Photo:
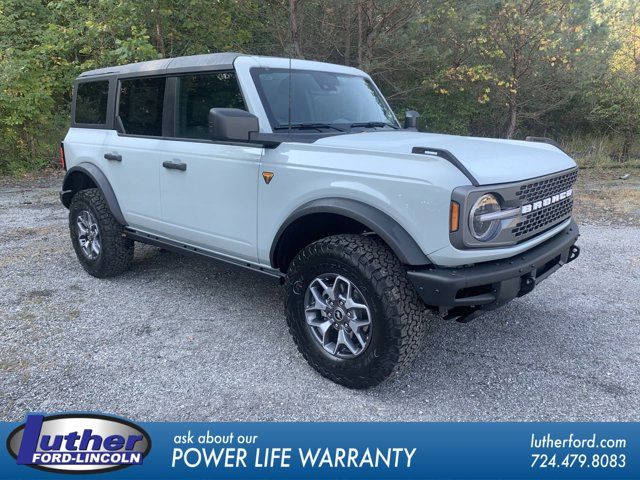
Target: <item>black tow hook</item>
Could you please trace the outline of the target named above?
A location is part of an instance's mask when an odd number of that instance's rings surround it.
[[[532,291],[535,287],[536,283],[536,281],[533,277],[529,276],[526,276],[522,278],[521,283],[521,288],[519,294],[519,295],[523,295],[528,293]]]
[[[581,249],[577,245],[573,245],[570,249],[568,258],[567,259],[567,263],[569,263],[579,257]]]
[[[480,316],[484,312],[476,307],[456,307],[451,309],[442,317],[446,320],[454,320],[460,323],[467,323]]]

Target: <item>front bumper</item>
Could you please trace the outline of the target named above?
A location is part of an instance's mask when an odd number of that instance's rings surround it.
[[[425,304],[446,309],[491,309],[501,306],[515,298],[530,292],[539,283],[553,273],[563,265],[572,261],[579,255],[580,249],[574,245],[579,236],[578,226],[573,219],[570,224],[558,234],[541,244],[523,253],[507,259],[481,263],[471,267],[455,268],[442,268],[434,267],[410,271],[408,275]]]

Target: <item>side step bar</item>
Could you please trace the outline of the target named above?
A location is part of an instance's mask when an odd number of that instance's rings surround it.
[[[244,261],[212,252],[201,248],[167,239],[151,234],[146,233],[127,228],[124,235],[132,240],[166,249],[178,253],[222,262],[268,275],[277,278],[283,278],[284,274],[278,270]]]

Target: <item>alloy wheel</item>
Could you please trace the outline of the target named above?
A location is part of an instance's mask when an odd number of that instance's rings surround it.
[[[327,352],[333,356],[346,359],[357,357],[367,348],[371,338],[372,326],[370,310],[361,292],[349,279],[342,275],[328,273],[316,277],[309,285],[305,294],[305,313],[307,325],[317,343]]]
[[[87,210],[82,210],[78,215],[76,219],[76,228],[78,239],[83,255],[90,260],[95,260],[100,254],[102,245],[101,242],[100,230],[93,214]]]

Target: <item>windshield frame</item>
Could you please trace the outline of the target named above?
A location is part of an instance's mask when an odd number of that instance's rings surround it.
[[[281,73],[286,72],[298,73],[311,72],[325,73],[343,76],[359,78],[363,79],[369,85],[371,89],[391,115],[393,119],[393,123],[398,129],[402,128],[395,114],[384,96],[370,77],[362,75],[311,68],[304,69],[298,68],[291,69],[280,67],[252,67],[249,69],[253,82],[254,86],[259,96],[264,111],[267,117],[271,131],[276,133],[276,128],[281,127],[278,123],[273,113],[271,104],[269,103],[265,92],[258,76],[262,73],[269,71]],[[343,124],[333,123],[328,125],[334,125],[335,127],[327,127],[327,132],[337,133],[333,128],[346,126]],[[291,134],[303,133],[303,130],[296,130],[295,127],[291,129]],[[343,133],[351,133],[347,125],[347,130]]]

